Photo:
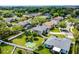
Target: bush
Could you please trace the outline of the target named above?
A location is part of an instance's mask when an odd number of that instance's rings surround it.
[[[38,52],[39,51],[43,49],[43,46],[39,46],[38,48]]]
[[[22,50],[18,50],[18,52],[17,50],[18,54],[22,54]]]
[[[39,39],[35,37],[34,40],[36,41],[40,40]]]

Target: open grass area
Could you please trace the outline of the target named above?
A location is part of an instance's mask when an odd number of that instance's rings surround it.
[[[73,33],[75,33],[79,31],[75,28],[72,29]]]
[[[61,34],[57,34],[53,36],[57,36],[59,38],[65,38],[66,36]]]
[[[43,45],[43,49],[39,50],[35,50],[36,53],[43,54],[51,54],[50,50],[47,48],[46,49]]]
[[[61,31],[57,28],[54,28],[50,31],[55,32],[59,32]]]
[[[22,34],[24,35],[22,35],[12,40],[12,42],[18,45],[25,46],[26,42],[26,35]]]
[[[38,38],[38,41],[32,41],[37,44],[36,45],[36,46],[40,46],[44,40],[44,39],[40,37],[36,37]]]
[[[26,50],[20,48],[16,48],[14,52],[14,54],[29,54],[30,52]],[[19,53],[19,51],[20,51],[20,52]]]
[[[8,45],[4,44],[2,45],[0,45],[0,50],[1,48],[0,54],[11,54],[12,50],[13,50],[13,46]]]

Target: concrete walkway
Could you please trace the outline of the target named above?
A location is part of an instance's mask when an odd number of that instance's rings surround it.
[[[23,34],[25,32],[22,32],[8,39],[9,40],[11,40]]]
[[[16,47],[15,45],[11,53],[12,54],[13,54],[16,48]]]

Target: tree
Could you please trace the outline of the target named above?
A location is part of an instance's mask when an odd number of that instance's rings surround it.
[[[1,21],[0,22],[0,36],[4,37],[8,37],[11,33],[10,29],[8,28],[6,23]]]
[[[12,27],[12,31],[20,31],[24,28],[22,26],[18,25]]]
[[[66,28],[66,23],[63,21],[61,21],[61,23],[60,21],[58,25],[62,28]]]
[[[18,54],[22,54],[22,50],[18,50],[18,52],[17,50]]]
[[[13,15],[13,13],[9,11],[7,11],[3,13],[3,17],[7,18],[8,17],[12,17]]]
[[[54,13],[53,16],[54,17],[56,17],[60,15],[58,13]]]
[[[31,23],[34,27],[35,26],[39,24],[41,24],[47,21],[47,19],[42,17],[35,17],[32,21],[31,19]]]
[[[1,50],[1,46],[0,49],[0,55],[2,51]]]
[[[76,41],[79,41],[79,31],[76,30],[74,34],[73,32],[74,38],[75,36]]]
[[[36,37],[33,39],[36,41],[40,40]]]
[[[0,20],[3,20],[3,18],[4,17],[0,16]]]

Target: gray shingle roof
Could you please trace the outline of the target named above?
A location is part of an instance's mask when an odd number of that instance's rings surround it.
[[[69,51],[71,43],[71,40],[66,38],[60,39],[56,37],[52,37],[48,39],[44,44],[52,45],[59,48],[63,49],[67,51]]]
[[[42,32],[46,30],[47,28],[47,27],[42,25],[42,26],[37,25],[39,26],[32,28],[32,30],[41,31]]]
[[[11,22],[17,20],[14,18],[7,18],[6,17],[5,22]]]
[[[20,22],[19,21],[18,25],[25,26],[30,23],[27,22],[27,20],[24,21]]]

